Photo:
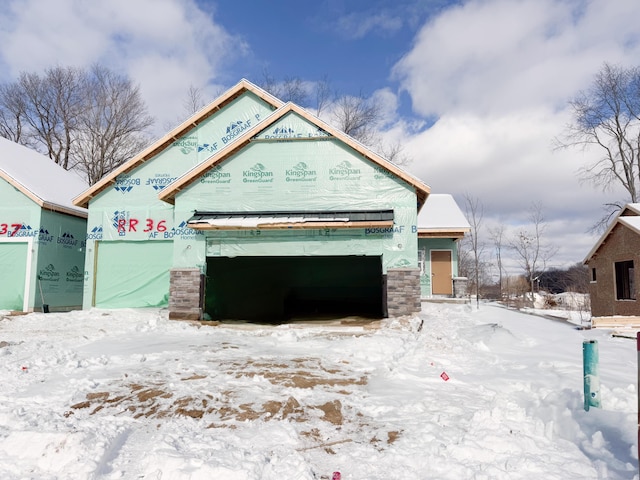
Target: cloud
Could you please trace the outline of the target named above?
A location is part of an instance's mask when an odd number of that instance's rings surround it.
[[[396,32],[402,28],[403,22],[401,18],[388,12],[383,12],[369,13],[357,12],[344,15],[338,18],[336,28],[340,33],[344,37],[352,39],[360,39],[372,32],[379,34],[387,34]]]
[[[444,115],[429,129],[412,137],[405,146],[406,152],[414,161],[406,168],[431,186],[434,193],[452,193],[462,207],[466,195],[479,199],[484,207],[488,223],[507,225],[511,230],[526,227],[529,209],[534,202],[540,204],[547,222],[558,226],[548,230],[554,236],[553,243],[561,249],[554,262],[565,264],[581,260],[596,240],[597,234],[588,232],[603,215],[602,204],[623,198],[625,194],[620,189],[610,192],[603,192],[591,185],[581,184],[578,172],[581,166],[594,160],[598,152],[555,151],[550,141],[563,127],[567,117],[547,108],[542,107],[502,115],[480,116],[471,113]],[[566,238],[571,238],[571,243],[565,243]]]
[[[393,75],[410,94],[415,111],[425,116],[461,111],[481,114],[505,111],[545,104],[562,105],[568,97],[583,88],[603,62],[622,63],[634,62],[640,54],[640,41],[636,21],[640,14],[640,3],[630,0],[611,2],[606,0],[582,1],[540,0],[475,0],[447,10],[424,25],[416,37],[414,46],[394,68]]]
[[[378,106],[380,114],[380,123],[382,127],[392,125],[399,121],[398,114],[398,96],[388,88],[384,88],[374,92],[372,96],[372,101]]]
[[[405,148],[414,161],[407,168],[428,183],[434,192],[453,194],[462,206],[465,194],[479,199],[484,204],[487,223],[507,225],[511,230],[525,227],[529,209],[534,202],[540,204],[549,226],[547,233],[559,249],[553,263],[563,265],[581,261],[599,235],[587,232],[603,216],[602,203],[627,200],[620,187],[606,193],[593,186],[580,183],[578,169],[598,158],[599,151],[553,150],[552,140],[561,134],[570,117],[566,107],[567,100],[586,88],[604,61],[632,65],[640,58],[640,36],[636,25],[640,14],[640,3],[634,0],[605,1],[521,0],[472,0],[431,17],[416,36],[413,47],[394,67],[393,76],[410,97],[414,113],[423,118],[436,118],[427,130],[405,136]]]
[[[87,2],[80,0],[10,0],[4,13],[0,18],[0,63],[6,76],[2,81],[13,80],[20,71],[41,72],[45,67],[56,65],[85,67],[95,62],[99,62],[118,72],[128,74],[141,88],[141,93],[161,131],[166,122],[175,123],[183,110],[182,103],[189,85],[207,89],[203,92],[212,96],[217,87],[211,80],[224,77],[223,68],[230,55],[244,55],[248,49],[242,40],[234,37],[214,22],[215,12],[204,11],[192,0],[111,0],[107,2]]]

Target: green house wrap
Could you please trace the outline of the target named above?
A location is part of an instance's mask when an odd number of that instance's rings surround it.
[[[0,137],[0,267],[3,273],[0,277],[0,310],[31,311],[43,309],[48,310],[68,310],[81,307],[83,294],[86,223],[87,210],[72,205],[72,198],[86,189],[87,185],[74,173],[66,171],[46,157],[30,149]]]
[[[321,313],[365,314],[379,316],[419,311],[420,293],[417,214],[430,193],[427,185],[291,102],[286,104],[244,80],[75,199],[75,204],[89,209],[83,307],[169,307],[171,318],[214,318],[277,319],[298,314]]]

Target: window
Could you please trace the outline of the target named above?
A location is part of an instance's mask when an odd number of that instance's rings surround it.
[[[591,282],[596,282],[596,268],[592,268],[591,271]]]
[[[634,283],[634,265],[632,260],[630,261],[615,262],[616,299],[621,300],[625,300],[636,299]]]

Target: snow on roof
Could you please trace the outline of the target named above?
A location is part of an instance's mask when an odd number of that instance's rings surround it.
[[[441,230],[446,229],[470,231],[470,225],[451,194],[430,194],[418,215],[418,230]]]
[[[314,228],[331,225],[337,228],[361,228],[393,226],[393,210],[371,210],[369,211],[323,211],[315,212],[311,211],[269,212],[202,212],[196,211],[191,219],[187,222],[190,227],[195,228],[207,227],[216,228]]]
[[[47,157],[29,148],[2,137],[0,137],[0,176],[35,202],[41,207],[81,217],[87,217],[86,209],[74,206],[71,200],[89,186],[75,173],[66,170]]]
[[[626,206],[622,209],[622,213],[624,213],[625,210],[628,209],[637,214],[640,214],[640,203],[629,203],[625,205]]]
[[[638,216],[625,216],[623,217],[619,217],[618,222],[626,225],[634,230],[639,233],[640,233],[640,217]]]
[[[640,203],[630,203],[625,205],[625,207],[620,210],[614,220],[609,225],[606,231],[601,236],[594,246],[584,259],[582,264],[587,264],[592,257],[596,254],[600,247],[611,233],[616,225],[621,224],[635,231],[640,234],[640,207]],[[630,212],[636,215],[629,215]]]

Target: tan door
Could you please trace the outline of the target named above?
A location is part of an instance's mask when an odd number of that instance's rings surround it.
[[[452,280],[452,255],[451,251],[431,251],[431,265],[432,287],[432,295],[452,295],[453,291]]]

